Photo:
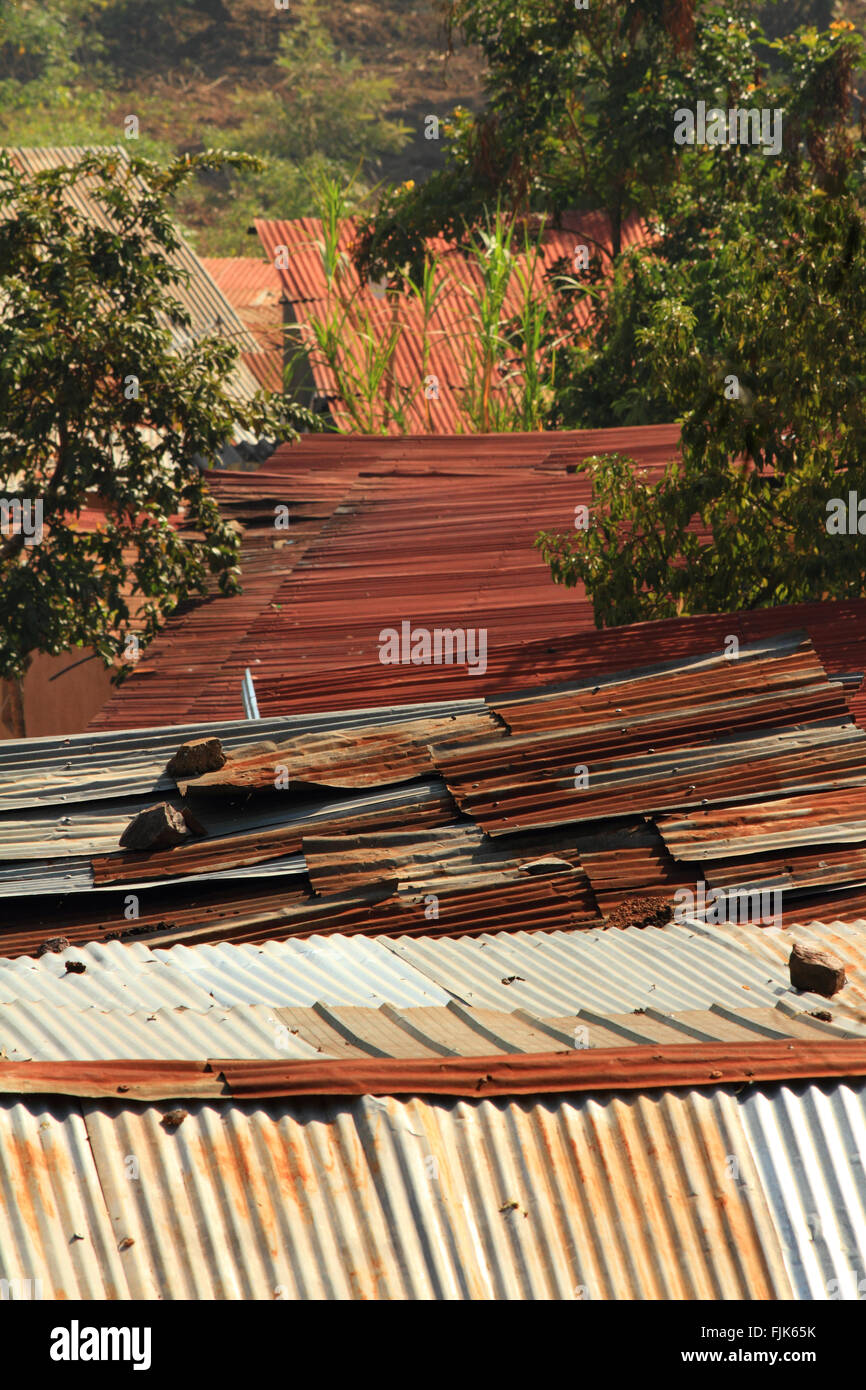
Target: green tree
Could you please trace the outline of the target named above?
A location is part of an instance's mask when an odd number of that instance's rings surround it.
[[[859,198],[846,189],[831,196],[817,187],[774,198],[775,233],[756,238],[750,229],[722,244],[716,258],[717,279],[709,301],[710,332],[700,332],[693,308],[681,296],[662,299],[636,338],[659,391],[688,405],[682,413],[682,458],[655,484],[642,475],[631,460],[611,455],[586,462],[593,482],[593,513],[588,531],[573,538],[545,533],[537,541],[557,583],[586,585],[599,626],[691,613],[725,611],[828,598],[861,597],[866,585],[866,519],[856,505],[866,494],[866,352],[861,329],[866,311],[866,225]],[[849,492],[856,497],[849,516]]]
[[[684,103],[698,77],[708,87],[723,78],[728,85],[746,87],[755,65],[749,41],[706,43],[707,27],[721,26],[711,6],[698,8],[695,0],[592,0],[584,10],[558,0],[448,0],[448,19],[470,43],[479,44],[487,61],[486,106],[477,116],[458,108],[445,128],[445,167],[418,189],[390,191],[369,223],[362,249],[363,262],[375,276],[382,268],[420,260],[425,238],[437,233],[457,238],[482,218],[485,206],[499,205],[511,212],[543,211],[555,217],[567,208],[605,209],[610,219],[614,258],[620,254],[623,224],[630,212],[652,210],[661,189],[675,177],[679,156],[671,137],[673,111]],[[725,7],[735,13],[744,8],[743,0]]]
[[[231,383],[238,347],[222,339],[190,340],[191,322],[175,291],[184,274],[170,258],[179,245],[167,208],[174,194],[197,169],[221,165],[221,155],[178,160],[163,170],[145,160],[125,160],[120,153],[89,156],[73,167],[23,177],[5,154],[0,157],[0,577],[0,677],[20,680],[34,651],[57,654],[77,646],[92,646],[108,666],[117,662],[132,617],[144,645],[178,602],[207,591],[211,578],[225,594],[238,590],[238,536],[219,514],[202,470],[241,426],[259,435],[293,437],[297,424],[315,425],[309,413],[260,393],[251,404],[236,399]],[[97,219],[76,210],[72,196],[77,185],[86,185],[105,216]],[[84,508],[105,512],[100,524],[81,523]]]

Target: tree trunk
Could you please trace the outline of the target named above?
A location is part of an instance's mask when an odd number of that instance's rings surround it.
[[[19,679],[5,680],[0,684],[0,722],[6,727],[13,738],[26,738],[26,733],[23,688],[23,681]]]

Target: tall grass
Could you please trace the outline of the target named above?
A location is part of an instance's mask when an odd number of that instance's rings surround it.
[[[436,318],[450,296],[456,309],[456,357],[462,365],[462,380],[454,384],[461,431],[489,433],[542,430],[555,388],[558,350],[563,341],[557,291],[574,283],[564,277],[546,280],[542,273],[543,222],[535,231],[522,224],[519,253],[514,253],[515,226],[498,208],[472,236],[468,253],[474,284],[450,275],[445,259],[431,251],[419,282],[400,269],[377,291],[361,285],[342,232],[349,215],[352,185],[342,188],[333,178],[323,177],[316,187],[322,233],[316,244],[326,284],[325,308],[291,331],[290,369],[304,359],[330,377],[335,399],[331,410],[336,428],[342,432],[381,433],[436,429],[436,393],[426,390],[436,338],[441,341],[447,331]],[[404,341],[420,348],[420,360],[399,352]]]

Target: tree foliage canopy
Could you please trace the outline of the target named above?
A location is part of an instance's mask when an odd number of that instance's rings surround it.
[[[108,666],[118,659],[133,607],[143,643],[178,603],[207,589],[210,576],[224,593],[238,589],[238,536],[221,518],[202,470],[241,426],[259,435],[291,437],[298,423],[315,423],[306,412],[260,393],[252,403],[236,400],[230,383],[239,348],[225,339],[192,340],[190,318],[176,292],[184,272],[169,258],[180,244],[167,209],[172,196],[197,167],[220,164],[222,156],[179,160],[163,171],[144,160],[125,160],[120,153],[92,153],[76,165],[24,177],[6,155],[0,156],[0,463],[0,493],[5,513],[0,541],[0,676],[21,677],[34,650],[57,654],[75,646],[92,646]],[[33,544],[18,521],[17,503],[41,507],[42,539]],[[75,208],[69,194],[85,183],[105,215],[98,221]],[[105,512],[99,525],[80,521],[85,507]]]

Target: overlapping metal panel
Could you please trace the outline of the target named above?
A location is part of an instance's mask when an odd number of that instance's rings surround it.
[[[602,1014],[651,1007],[673,1012],[722,1004],[730,1007],[775,1006],[780,999],[790,999],[805,1009],[826,1007],[826,999],[791,991],[786,959],[751,950],[748,943],[763,938],[764,931],[754,928],[726,928],[717,935],[698,925],[672,925],[660,928],[631,928],[620,931],[535,934],[520,932],[453,939],[377,938],[380,943],[462,1002],[478,1007],[501,1009],[521,1007],[543,1017],[589,1009]],[[836,999],[860,1006],[860,987],[853,985]]]
[[[773,1217],[795,1298],[861,1300],[866,1296],[866,1084],[808,1085],[763,1087],[744,1093],[740,1113],[760,1182]]]
[[[118,1006],[109,1011],[55,1004],[48,1010],[41,1001],[0,1004],[0,1055],[11,1061],[141,1059],[165,1060],[216,1057],[253,1059],[278,1057],[313,1059],[320,1055],[316,1046],[287,1029],[274,1008],[263,1005],[236,1005],[229,1009],[213,1006],[205,1014],[190,1008],[152,1008],[126,1014]]]
[[[202,1012],[214,1007],[239,1004],[308,1005],[315,1003],[371,1005],[386,1003],[402,1006],[448,1003],[448,994],[412,967],[399,960],[380,943],[359,937],[264,943],[260,946],[221,944],[150,951],[146,946],[106,942],[35,958],[0,959],[0,1003],[25,1001],[130,1012],[144,1008],[185,1007]],[[82,973],[67,972],[67,964],[85,966]]]
[[[258,1105],[186,1103],[187,1116],[173,1131],[159,1122],[171,1105],[145,1107],[89,1103],[61,1108],[38,1135],[48,1104],[0,1105],[0,1165],[9,1166],[10,1132],[25,1119],[33,1132],[28,1165],[14,1165],[10,1187],[35,1194],[0,1235],[0,1277],[19,1267],[43,1281],[46,1298],[69,1292],[68,1264],[76,1256],[108,1296],[147,1298],[345,1298],[416,1299],[789,1298],[791,1287],[732,1095],[689,1093],[561,1101],[402,1102],[388,1098]],[[57,1210],[38,1206],[35,1196],[60,1188],[61,1177],[70,1190],[64,1201],[79,1208],[88,1182],[93,1195],[89,1224],[78,1214],[72,1221],[106,1254],[105,1266],[68,1245],[68,1225]]]
[[[205,1014],[184,1007],[146,1009],[131,1013],[76,1007],[73,1001],[47,1009],[42,1001],[0,1004],[0,1059],[13,1062],[228,1059],[284,1061],[289,1060],[454,1057],[542,1053],[561,1050],[717,1041],[761,1041],[794,1038],[816,1041],[866,1036],[866,1023],[835,1026],[805,1014],[770,1008],[733,1011],[722,1006],[673,1014],[651,1009],[641,1014],[599,1015],[589,1011],[553,1019],[537,1019],[523,1011],[479,1010],[456,1004],[399,1008],[385,1004],[375,1008],[317,1003],[313,1006],[234,1005],[230,1008],[212,1006]]]
[[[481,697],[398,708],[391,705],[365,709],[264,718],[252,725],[247,719],[204,723],[181,724],[143,730],[105,731],[46,738],[0,741],[0,810],[4,811],[69,802],[72,807],[82,802],[144,795],[175,788],[175,780],[165,774],[166,765],[181,743],[209,736],[218,737],[226,750],[231,752],[267,738],[276,741],[333,730],[360,729],[372,724],[386,725],[417,718],[486,713],[487,705]]]

